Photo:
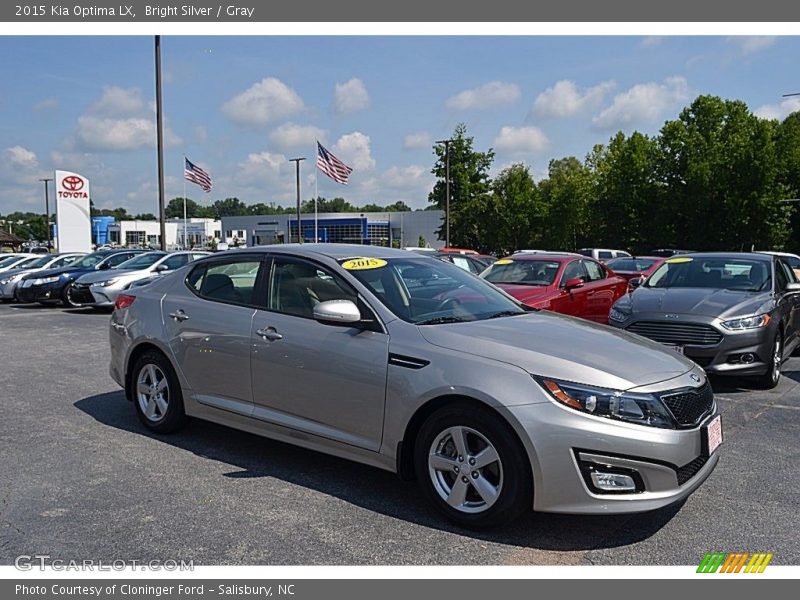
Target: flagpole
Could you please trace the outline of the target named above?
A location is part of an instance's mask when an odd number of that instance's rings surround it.
[[[315,185],[314,208],[315,213],[314,216],[314,223],[315,239],[315,243],[319,243],[318,228],[318,168],[315,168]]]
[[[186,179],[185,175],[186,159],[185,153],[183,156],[184,162],[183,166],[184,170],[183,185],[183,249],[186,250],[187,224],[187,213],[186,190]]]

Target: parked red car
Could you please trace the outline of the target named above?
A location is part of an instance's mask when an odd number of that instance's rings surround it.
[[[546,309],[607,324],[609,311],[616,300],[628,292],[627,280],[617,275],[607,267],[594,259],[568,254],[522,254],[498,260],[482,273],[481,277],[496,285],[523,303],[532,307]]]
[[[634,279],[641,278],[646,278],[656,270],[666,259],[665,257],[653,256],[639,256],[635,257],[622,257],[611,260],[606,263],[608,267],[614,271],[614,273],[624,278],[629,282]]]

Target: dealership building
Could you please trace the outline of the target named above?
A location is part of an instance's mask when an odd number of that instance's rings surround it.
[[[317,238],[319,242],[362,244],[382,246],[417,246],[421,236],[429,247],[439,248],[445,244],[439,240],[436,232],[442,224],[444,212],[439,209],[425,211],[345,213],[318,213],[316,223]],[[254,246],[297,241],[298,225],[296,215],[283,215],[221,217],[223,238],[228,244]],[[313,243],[315,236],[315,215],[303,213],[301,217],[300,228],[304,241]]]

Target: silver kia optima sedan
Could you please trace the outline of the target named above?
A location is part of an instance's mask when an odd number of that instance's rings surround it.
[[[119,294],[110,322],[111,376],[124,388],[144,426],[160,434],[178,430],[191,416],[376,466],[418,480],[425,495],[448,517],[463,526],[490,526],[511,520],[526,510],[572,513],[622,513],[652,510],[686,498],[709,476],[717,463],[722,430],[713,394],[703,371],[689,360],[649,340],[597,324],[544,311],[531,311],[492,285],[450,263],[393,249],[332,244],[305,244],[234,250],[202,259],[152,283]]]

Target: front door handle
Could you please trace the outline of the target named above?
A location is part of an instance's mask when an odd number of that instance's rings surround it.
[[[269,328],[259,329],[255,333],[266,340],[273,341],[277,341],[283,339],[283,335],[277,332],[274,327],[267,327]]]
[[[182,322],[189,319],[189,317],[181,308],[175,312],[169,313],[169,317],[178,322]]]

